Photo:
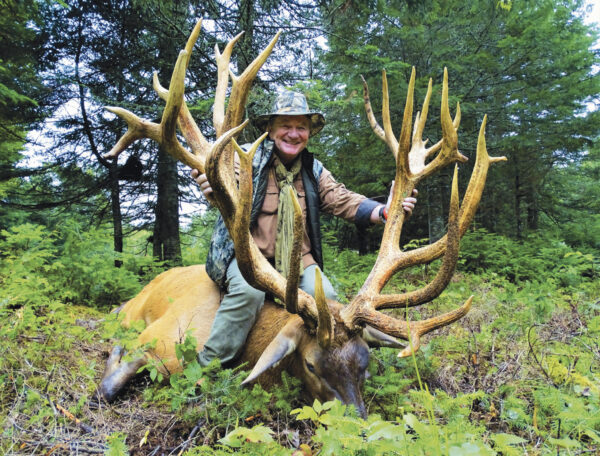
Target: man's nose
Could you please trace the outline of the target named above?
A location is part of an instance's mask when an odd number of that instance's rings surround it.
[[[288,136],[293,137],[295,138],[299,136],[299,130],[296,128],[290,128],[288,132]]]

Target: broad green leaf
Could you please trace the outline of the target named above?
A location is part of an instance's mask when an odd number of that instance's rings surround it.
[[[503,433],[499,433],[491,435],[491,439],[498,445],[514,445],[528,442],[527,440],[515,435]]]
[[[568,438],[555,439],[557,438],[549,438],[548,441],[550,444],[564,448],[581,448],[581,444],[577,441],[572,439]]]

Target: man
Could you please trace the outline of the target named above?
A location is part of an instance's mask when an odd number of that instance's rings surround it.
[[[350,191],[340,184],[306,148],[310,137],[315,135],[323,128],[325,121],[321,113],[310,111],[305,97],[300,93],[288,91],[278,96],[271,113],[259,117],[254,123],[262,130],[270,134],[257,151],[253,163],[253,203],[251,219],[251,233],[257,245],[266,258],[272,261],[278,271],[287,276],[287,260],[291,246],[293,211],[287,188],[293,186],[304,214],[305,227],[302,251],[302,274],[299,288],[314,296],[315,271],[317,266],[323,268],[319,214],[320,210],[364,226],[386,222],[386,206]],[[205,366],[216,356],[224,365],[235,359],[242,347],[264,301],[265,293],[251,287],[241,275],[234,255],[233,246],[223,222],[219,217],[214,230],[206,266],[209,276],[226,291],[214,321],[210,336],[199,355],[200,364]],[[205,176],[192,169],[192,176],[200,186],[206,197],[213,192]],[[330,300],[337,297],[329,280],[322,275],[325,294]],[[404,210],[410,215],[416,201],[415,197],[407,197],[403,203]]]

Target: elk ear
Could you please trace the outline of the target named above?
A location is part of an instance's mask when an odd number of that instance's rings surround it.
[[[277,335],[264,351],[249,375],[242,383],[243,386],[255,380],[260,375],[271,367],[275,367],[282,359],[294,352],[302,336],[303,332],[302,328],[303,322],[300,318],[292,318],[280,331]]]
[[[374,348],[382,347],[401,348],[405,348],[405,345],[395,338],[380,331],[368,325],[366,325],[363,330],[362,337],[367,343],[369,347]]]

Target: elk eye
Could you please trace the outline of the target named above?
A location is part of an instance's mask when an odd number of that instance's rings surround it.
[[[314,365],[310,363],[307,361],[305,361],[306,366],[309,371],[314,374],[315,374],[315,370]]]

